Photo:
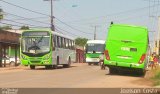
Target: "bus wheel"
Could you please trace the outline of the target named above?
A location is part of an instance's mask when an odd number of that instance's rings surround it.
[[[109,72],[110,74],[114,74],[118,71],[114,68],[109,68]]]
[[[63,67],[65,68],[69,68],[71,64],[71,58],[69,56],[68,63],[69,64],[64,64]]]
[[[35,66],[34,65],[30,65],[30,69],[35,69]]]
[[[138,73],[139,75],[144,76],[145,76],[146,72],[146,70],[142,70],[144,69],[138,71]]]
[[[59,67],[57,65],[53,65],[53,69],[57,69]]]
[[[88,65],[91,65],[93,63],[88,62]]]
[[[52,65],[46,65],[45,68],[48,69],[52,69]]]

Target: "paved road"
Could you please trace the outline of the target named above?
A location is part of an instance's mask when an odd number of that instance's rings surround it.
[[[89,66],[86,64],[80,64],[76,63],[71,65],[73,66],[70,68],[63,68],[48,70],[42,67],[36,68],[36,70],[31,70],[28,68],[21,68],[10,70],[0,70],[0,87],[21,88],[55,88],[53,87],[60,88],[89,88],[87,87],[94,88],[118,88],[122,87],[126,88],[131,87],[151,87],[148,81],[144,80],[144,78],[143,77],[139,77],[132,75],[127,75],[123,74],[119,75],[110,75],[108,74],[108,70],[100,70],[100,67],[98,66]]]

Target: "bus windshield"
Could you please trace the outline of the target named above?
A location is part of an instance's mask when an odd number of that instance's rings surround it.
[[[35,54],[49,52],[50,50],[50,45],[49,41],[50,37],[48,36],[38,36],[36,37],[26,37],[22,38],[22,52],[25,53],[30,53]]]
[[[91,44],[87,44],[87,53],[94,53],[92,52],[99,53],[103,53],[104,51],[104,44],[95,44],[89,43]]]

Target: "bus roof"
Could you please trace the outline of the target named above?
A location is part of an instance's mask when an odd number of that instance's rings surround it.
[[[131,27],[136,28],[147,29],[147,27],[141,26],[130,25],[124,24],[114,24],[110,25],[110,27],[114,26],[119,27]]]
[[[89,40],[88,39],[87,44],[91,43],[100,44],[105,44],[105,41],[103,40]]]
[[[52,30],[48,29],[28,29],[30,30],[25,30],[21,33],[31,31],[32,32],[33,31],[37,32],[35,31],[39,32],[37,31],[48,31],[48,32],[53,34],[56,35],[61,36],[68,39],[74,40],[74,38],[67,35],[65,35],[61,33],[59,33],[55,31],[53,32]]]

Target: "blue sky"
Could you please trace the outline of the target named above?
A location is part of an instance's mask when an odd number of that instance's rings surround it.
[[[146,0],[57,0],[53,2],[54,16],[62,21],[67,24],[67,25],[64,24],[55,19],[54,22],[57,27],[58,31],[65,34],[70,35],[74,37],[83,37],[91,39],[93,39],[93,34],[87,34],[89,33],[93,33],[94,31],[94,26],[97,26],[97,39],[106,39],[107,32],[111,21],[114,21],[114,23],[120,23],[127,24],[144,26],[148,27],[150,31],[156,31],[157,33],[157,26],[158,22],[157,21],[160,10],[159,11],[159,6],[156,6],[158,4],[158,0]],[[28,18],[37,18],[33,20],[35,20],[44,22],[49,24],[40,23],[32,21],[26,20],[22,20],[22,18],[16,17],[12,15],[7,14],[5,15],[5,19],[13,20],[19,22],[29,24],[36,26],[49,27],[50,19],[48,16],[38,14],[27,11],[16,7],[5,3],[1,1],[0,0],[0,5],[1,7],[5,12],[14,14]],[[11,3],[32,10],[48,15],[50,15],[50,1],[38,0],[3,0]],[[24,25],[13,22],[4,20],[2,22],[19,25]],[[150,33],[151,42],[152,42],[154,33]],[[74,29],[71,28],[66,25],[72,26]],[[147,7],[149,6],[153,6],[155,7]],[[66,31],[59,30],[62,29]],[[86,32],[87,33],[82,33],[82,32]],[[18,27],[13,27],[16,28]],[[69,32],[64,32],[67,31]],[[71,35],[74,34],[76,35]]]

